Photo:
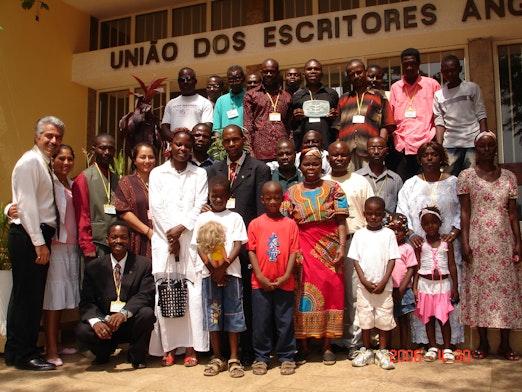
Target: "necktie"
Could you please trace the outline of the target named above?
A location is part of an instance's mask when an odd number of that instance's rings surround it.
[[[114,268],[114,279],[117,293],[119,294],[119,292],[121,288],[122,275],[121,272],[121,265],[118,263],[117,262]]]
[[[231,184],[233,184],[236,178],[237,163],[236,162],[232,162],[230,163],[229,172],[230,170],[229,179]]]
[[[53,172],[52,167],[50,162],[48,165],[48,169],[51,179],[52,186],[53,190],[53,203],[55,211],[56,217],[55,219],[56,223],[56,237],[59,238],[60,232],[60,217],[58,207],[56,201],[55,188],[53,175],[52,174]]]

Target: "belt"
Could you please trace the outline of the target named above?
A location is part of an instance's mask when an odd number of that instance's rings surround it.
[[[422,275],[424,274],[419,274],[419,276],[425,279],[429,280],[440,280],[447,279],[449,276],[449,274],[440,275],[438,279],[436,279],[433,277],[435,276],[430,274]]]

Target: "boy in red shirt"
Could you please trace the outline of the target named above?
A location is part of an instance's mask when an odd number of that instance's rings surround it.
[[[254,220],[248,226],[248,242],[249,258],[253,268],[252,281],[253,335],[253,342],[255,354],[255,361],[252,366],[253,374],[258,375],[265,375],[267,371],[272,347],[273,327],[275,325],[278,335],[276,350],[281,366],[280,371],[282,375],[289,375],[295,373],[294,355],[296,348],[295,335],[293,322],[294,306],[294,286],[293,269],[299,248],[298,227],[294,220],[283,216],[279,211],[283,198],[282,187],[278,182],[270,181],[263,185],[261,200],[267,212]]]

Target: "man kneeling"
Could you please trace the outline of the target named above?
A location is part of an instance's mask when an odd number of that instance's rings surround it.
[[[76,334],[79,341],[95,354],[96,358],[93,364],[103,364],[109,362],[110,355],[117,347],[119,343],[130,343],[128,355],[128,359],[132,364],[133,368],[137,369],[146,367],[145,361],[151,334],[155,320],[153,309],[155,288],[149,259],[127,252],[130,230],[126,223],[119,221],[110,225],[107,240],[111,253],[88,262],[85,271],[79,307],[80,315],[80,323],[76,329]]]

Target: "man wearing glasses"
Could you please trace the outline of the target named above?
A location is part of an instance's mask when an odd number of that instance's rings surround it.
[[[166,105],[161,125],[163,138],[169,142],[172,138],[172,130],[181,127],[192,129],[197,123],[205,123],[212,129],[213,115],[213,108],[211,102],[196,92],[196,86],[197,82],[196,75],[194,70],[186,67],[181,69],[178,74],[178,84],[180,89],[181,95],[169,101]]]
[[[242,67],[238,65],[231,65],[227,71],[227,81],[230,88],[230,92],[218,98],[214,108],[214,113],[213,132],[221,134],[224,127],[233,124],[242,127],[243,125],[243,99],[246,91],[243,86],[245,81],[245,75]]]

